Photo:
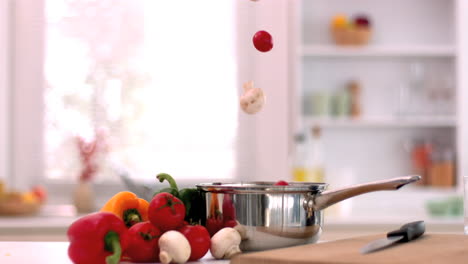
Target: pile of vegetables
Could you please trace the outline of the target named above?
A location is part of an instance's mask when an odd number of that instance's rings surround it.
[[[191,188],[179,190],[173,178],[167,174],[158,174],[159,182],[169,181],[170,187],[157,192],[149,202],[128,191],[120,192],[116,194],[97,212],[86,215],[72,223],[67,232],[70,243],[68,250],[68,254],[73,263],[99,264],[103,263],[112,264],[119,263],[120,260],[139,262],[183,263],[200,259],[210,250],[211,254],[217,259],[228,258],[240,252],[239,246],[241,241],[241,236],[238,231],[230,227],[224,227],[211,234],[201,223],[204,212],[201,208],[204,204],[200,202],[202,197],[198,190]]]
[[[164,188],[155,193],[155,195],[157,194],[166,192],[171,194],[178,198],[183,202],[186,209],[185,221],[192,224],[200,224],[204,225],[205,223],[202,222],[204,218],[203,217],[206,213],[204,204],[202,196],[200,192],[195,188],[187,188],[179,190],[176,182],[173,177],[166,173],[159,173],[156,177],[161,183],[165,181],[169,183],[170,187]]]

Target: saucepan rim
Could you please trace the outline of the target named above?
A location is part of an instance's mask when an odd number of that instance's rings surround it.
[[[316,193],[324,191],[328,187],[328,183],[302,182],[290,182],[289,185],[273,185],[277,182],[263,181],[242,181],[240,182],[224,183],[218,182],[208,183],[204,183],[196,184],[197,189],[205,192],[218,193],[234,193],[238,194],[243,193],[248,193],[252,194],[259,193]]]

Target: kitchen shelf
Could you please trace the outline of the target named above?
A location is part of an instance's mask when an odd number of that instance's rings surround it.
[[[308,117],[304,117],[305,124],[309,126],[317,125],[323,128],[393,128],[402,128],[409,127],[407,128],[430,127],[456,127],[456,121],[454,117],[423,117],[407,118],[385,117],[374,118],[352,119],[336,119],[326,118]]]
[[[423,45],[399,46],[361,46],[363,47],[355,46],[344,47],[333,45],[304,45],[298,49],[299,56],[324,57],[456,57],[456,49],[454,46],[446,45],[435,46]]]
[[[467,8],[462,9],[459,4],[465,1],[413,0],[381,1],[363,0],[357,5],[353,1],[300,0],[291,11],[292,42],[290,55],[293,75],[291,79],[294,118],[291,135],[315,125],[322,127],[324,162],[329,170],[326,176],[331,183],[343,181],[348,176],[351,181],[362,182],[377,180],[383,175],[406,175],[412,171],[410,142],[427,139],[446,145],[451,150],[456,162],[456,186],[448,188],[413,186],[406,187],[393,199],[384,192],[370,195],[371,199],[356,197],[349,207],[345,206],[341,214],[363,215],[355,222],[368,224],[388,220],[388,210],[396,217],[387,224],[400,224],[406,220],[425,219],[438,226],[461,226],[463,219],[448,219],[434,218],[426,212],[426,205],[428,201],[463,195],[463,191],[460,176],[466,174],[466,132],[466,112],[460,108],[466,84],[457,72],[461,72],[466,65],[460,58],[464,58],[464,46],[460,44],[460,34],[465,32],[459,26]],[[425,98],[411,100],[411,106],[422,111],[434,111],[441,107],[440,116],[408,116],[398,115],[400,88],[416,76],[424,76],[424,86],[441,82],[451,86],[454,101],[450,104],[445,102],[439,106],[430,104],[423,106]],[[369,45],[357,46],[342,46],[334,44],[329,29],[332,18],[338,13],[353,16],[357,12],[366,13],[377,27]],[[324,109],[331,103],[330,98],[341,95],[350,80],[357,80],[361,85],[359,104],[363,110],[361,118],[335,117]],[[350,223],[348,218],[335,220],[337,225]],[[400,14],[397,23],[388,9]],[[367,214],[386,216],[381,219],[369,218]],[[321,113],[326,117],[312,115]]]

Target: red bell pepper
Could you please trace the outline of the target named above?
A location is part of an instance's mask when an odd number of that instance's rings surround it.
[[[68,254],[71,260],[77,264],[114,264],[119,263],[123,251],[127,250],[128,242],[127,228],[124,222],[114,214],[109,212],[98,212],[84,216],[72,223],[67,232],[70,243],[68,250]]]

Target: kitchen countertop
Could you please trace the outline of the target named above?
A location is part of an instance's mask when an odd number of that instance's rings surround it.
[[[69,243],[67,242],[51,242],[39,241],[33,242],[29,241],[25,242],[13,241],[0,242],[0,263],[10,264],[8,263],[21,264],[27,264],[31,263],[40,264],[49,264],[58,263],[63,264],[72,263],[67,254]],[[187,263],[198,264],[229,264],[230,260],[215,260],[209,252],[206,256],[198,261]],[[131,264],[131,262],[120,262],[123,264]],[[444,262],[436,262],[440,264]],[[341,241],[347,241],[346,239]]]
[[[63,264],[72,263],[67,255],[67,251],[69,243],[67,242],[8,242],[0,242],[0,263],[4,263],[27,264],[31,263],[38,264],[47,264],[58,263]],[[222,264],[228,264],[230,260],[216,260],[208,253],[205,257],[198,261],[188,263]],[[123,263],[130,263],[128,262],[120,262]]]
[[[385,216],[385,218],[378,214],[371,215],[350,215],[345,217],[331,216],[325,215],[323,231],[321,239],[326,240],[332,240],[350,237],[354,236],[387,232],[400,226],[404,223],[423,219],[426,223],[426,228],[428,232],[439,233],[463,233],[463,219],[459,218],[455,219],[447,218],[431,218],[426,215],[409,216],[401,215]],[[51,206],[45,206],[38,215],[26,217],[0,217],[0,241],[67,241],[66,236],[66,231],[72,222],[83,215],[76,214],[74,207],[70,205],[55,205]]]
[[[73,207],[69,205],[46,206],[38,215],[26,217],[0,217],[0,263],[71,263],[67,255],[68,242],[66,236],[66,232],[71,223],[83,215],[76,214]],[[425,220],[427,232],[459,234],[463,234],[463,219],[436,219],[425,216],[397,215],[382,217],[378,214],[366,216],[362,215],[345,217],[325,216],[324,229],[319,241],[328,241],[365,235],[376,234],[382,234],[400,227],[403,223],[418,220]],[[204,258],[196,263],[228,264],[228,260],[214,260],[209,254]]]

